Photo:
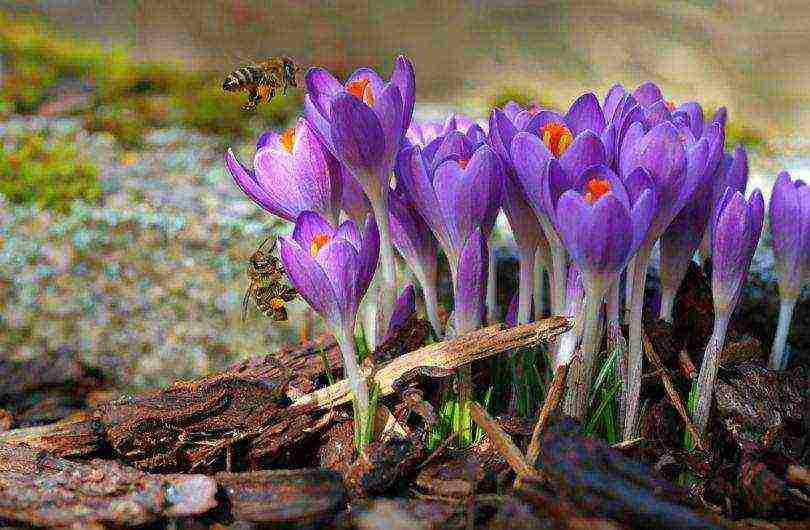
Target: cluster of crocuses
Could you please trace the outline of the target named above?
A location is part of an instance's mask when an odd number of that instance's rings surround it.
[[[725,109],[707,122],[698,103],[672,104],[649,82],[630,92],[618,85],[609,90],[602,104],[592,92],[577,98],[566,114],[512,103],[492,110],[486,125],[457,114],[442,123],[414,123],[415,75],[410,61],[400,55],[388,82],[371,69],[360,68],[343,83],[322,68],[311,68],[306,77],[305,117],[284,134],[268,133],[259,138],[252,171],[227,152],[227,164],[238,186],[265,210],[295,224],[292,235],[281,239],[280,255],[292,284],[332,330],[342,348],[345,371],[362,421],[369,406],[367,383],[355,355],[354,329],[363,296],[375,303],[376,317],[366,336],[378,343],[402,316],[395,308],[398,276],[395,248],[420,286],[425,310],[437,336],[468,333],[498,316],[485,302],[488,282],[493,289],[488,247],[495,222],[502,208],[512,229],[520,261],[516,322],[523,324],[543,315],[539,278],[548,273],[551,313],[574,316],[577,326],[554,347],[558,366],[575,363],[569,373],[566,412],[583,417],[596,353],[606,321],[609,340],[621,340],[619,285],[624,273],[629,334],[628,353],[619,360],[625,437],[632,436],[637,417],[642,361],[642,316],[646,271],[654,245],[660,241],[662,288],[661,318],[672,319],[673,298],[698,247],[705,241],[702,255],[712,254],[716,323],[700,374],[700,399],[694,415],[703,428],[729,314],[736,304],[761,232],[764,202],[758,190],[746,201],[747,163],[745,150],[725,153]],[[810,203],[808,189],[781,176],[771,207],[786,321],[810,268]],[[440,253],[447,259],[454,295],[451,322],[441,321],[437,289]],[[781,365],[786,323],[774,347],[774,365]],[[401,298],[413,308],[413,289]]]

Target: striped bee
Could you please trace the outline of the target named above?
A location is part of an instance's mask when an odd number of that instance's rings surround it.
[[[242,321],[246,319],[249,300],[252,298],[260,311],[277,322],[286,321],[288,317],[286,307],[287,303],[297,298],[298,294],[296,290],[284,282],[286,274],[280,260],[273,253],[277,243],[276,239],[267,251],[263,250],[269,238],[261,244],[250,258],[247,273],[250,282],[242,303]]]
[[[248,102],[241,107],[243,111],[254,111],[260,102],[270,102],[276,94],[276,90],[281,89],[284,96],[288,87],[298,87],[296,78],[300,68],[293,58],[285,56],[275,56],[266,60],[240,67],[229,74],[222,83],[223,90],[230,92],[248,91]]]

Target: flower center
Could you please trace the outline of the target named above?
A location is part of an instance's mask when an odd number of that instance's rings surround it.
[[[603,180],[594,178],[590,180],[586,185],[586,192],[585,199],[588,203],[592,204],[605,195],[610,193],[611,189],[609,181],[606,179]]]
[[[458,163],[462,170],[466,169],[467,166],[469,162],[469,160],[459,160]]]
[[[281,143],[288,152],[292,153],[295,140],[296,133],[295,128],[290,128],[284,132],[281,136]]]
[[[669,111],[672,112],[676,109],[676,106],[674,102],[669,100],[668,100],[664,102]]]
[[[558,122],[550,122],[543,126],[540,131],[544,143],[553,154],[557,157],[561,156],[573,141],[573,137],[569,128],[563,124]]]
[[[321,248],[329,241],[330,237],[326,234],[321,233],[316,235],[313,237],[310,250],[312,257],[316,257]]]
[[[370,107],[374,106],[374,96],[368,79],[360,79],[349,83],[348,83],[346,88],[349,93],[360,99]]]
[[[270,307],[275,310],[279,310],[284,308],[286,304],[286,302],[282,299],[277,297],[270,299]]]

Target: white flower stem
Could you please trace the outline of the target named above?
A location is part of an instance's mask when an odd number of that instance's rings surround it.
[[[619,424],[623,425],[625,412],[627,388],[627,346],[622,332],[620,318],[620,283],[618,278],[610,286],[607,296],[607,322],[608,332],[607,347],[609,353],[617,352],[617,372],[622,383],[622,387],[618,395],[619,403],[618,411],[619,415]]]
[[[538,219],[545,234],[549,245],[549,252],[551,256],[551,270],[549,271],[551,308],[550,309],[552,315],[562,315],[565,310],[565,290],[567,278],[567,256],[566,251],[549,218],[541,215]]]
[[[422,283],[422,289],[425,301],[425,307],[428,318],[438,339],[441,339],[444,335],[444,330],[442,327],[438,311],[438,296],[435,281],[431,282],[427,280]]]
[[[769,360],[769,367],[773,370],[783,370],[785,367],[785,348],[790,327],[793,313],[796,302],[796,298],[784,299],[781,301],[777,329],[772,348]]]
[[[493,238],[491,235],[489,244],[488,263],[488,273],[486,297],[487,317],[488,323],[492,324],[501,321],[500,309],[497,302],[497,261],[492,242]]]
[[[377,318],[375,334],[375,344],[380,344],[386,332],[395,305],[397,293],[395,256],[392,243],[389,218],[387,190],[387,185],[385,190],[381,190],[373,197],[369,194],[378,228],[380,239],[379,283],[377,311]]]
[[[625,316],[626,320],[629,320],[630,316],[633,291],[633,281],[636,264],[636,259],[634,256],[628,263],[625,270]]]
[[[632,278],[632,287],[630,301],[628,359],[627,368],[627,389],[624,434],[624,439],[628,440],[634,437],[637,413],[639,404],[642,369],[643,349],[642,337],[643,333],[643,314],[646,274],[648,264],[653,244],[643,244],[633,261],[634,262]]]
[[[673,289],[666,285],[662,285],[661,300],[659,315],[659,318],[669,323],[673,323],[673,314],[675,298],[677,289]]]
[[[729,318],[728,314],[716,315],[713,332],[708,342],[698,378],[698,397],[693,414],[694,423],[701,436],[705,434],[712,402],[714,384],[725,339]]]
[[[535,255],[535,261],[533,283],[533,298],[535,313],[535,318],[538,319],[545,315],[546,311],[544,287],[544,275],[545,267],[542,251],[539,247]]]
[[[532,304],[534,290],[535,254],[535,249],[524,249],[520,251],[519,269],[518,303],[517,324],[526,324],[531,322]]]
[[[587,406],[587,400],[591,383],[594,359],[601,335],[600,311],[604,289],[598,286],[586,290],[585,303],[583,339],[580,350],[580,356],[574,358],[569,369],[568,382],[568,390],[565,401],[564,412],[580,420],[584,418]]]
[[[342,354],[345,375],[351,389],[356,406],[357,413],[359,417],[355,417],[355,430],[359,429],[363,432],[366,432],[366,422],[370,420],[369,413],[370,406],[368,388],[365,377],[361,374],[357,359],[357,355],[353,332],[350,326],[340,326],[340,329],[333,329],[334,333]],[[366,448],[360,447],[358,451],[363,452]]]

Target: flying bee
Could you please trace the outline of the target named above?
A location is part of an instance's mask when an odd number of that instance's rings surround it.
[[[247,273],[250,282],[242,303],[242,321],[246,319],[249,299],[252,297],[258,309],[268,316],[272,317],[274,321],[287,321],[286,303],[294,300],[297,296],[297,291],[290,286],[284,284],[283,281],[286,276],[283,266],[278,258],[273,253],[277,243],[277,238],[267,251],[263,250],[270,238],[266,238],[250,258]]]
[[[230,92],[248,91],[248,102],[242,106],[242,111],[253,111],[261,101],[270,102],[275,95],[277,89],[281,88],[282,94],[286,95],[287,87],[298,87],[296,78],[300,68],[293,58],[285,56],[276,56],[263,61],[246,65],[235,70],[226,77],[222,85],[223,90]]]

